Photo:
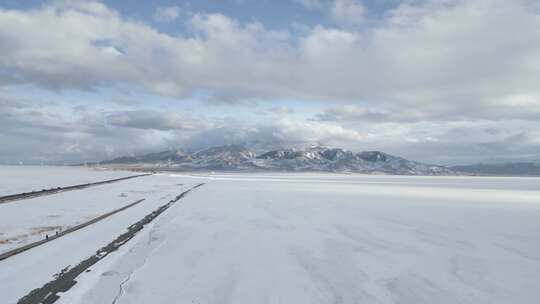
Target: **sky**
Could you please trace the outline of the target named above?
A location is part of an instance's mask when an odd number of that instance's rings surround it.
[[[172,149],[196,150],[223,144],[243,144],[261,147],[297,147],[318,144],[358,151],[377,150],[419,161],[448,165],[490,162],[540,160],[540,3],[534,0],[250,0],[134,1],[26,1],[2,0],[0,7],[0,163],[66,163],[100,160]]]

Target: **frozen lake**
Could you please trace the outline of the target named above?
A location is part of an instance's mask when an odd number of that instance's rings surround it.
[[[78,283],[60,298],[59,303],[174,303],[502,303],[535,303],[540,295],[540,180],[533,178],[429,177],[373,176],[322,174],[165,174],[154,177],[122,182],[134,189],[159,185],[163,195],[149,196],[151,203],[114,216],[107,220],[9,259],[0,262],[0,299],[2,303],[13,303],[32,289],[41,286],[62,268],[75,264],[112,240],[131,223],[141,218],[164,198],[179,193],[169,185],[182,184],[184,188],[201,182],[205,183],[159,217],[123,247],[98,263],[77,279]],[[119,184],[102,186],[114,188],[115,197],[120,190]]]

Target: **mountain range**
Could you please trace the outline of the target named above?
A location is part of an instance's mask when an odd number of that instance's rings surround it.
[[[332,148],[321,146],[316,146],[300,149],[277,149],[266,151],[255,151],[241,145],[227,145],[209,148],[189,153],[181,150],[172,150],[138,156],[121,157],[99,163],[99,165],[124,166],[184,171],[279,171],[304,172],[308,171],[319,172],[349,172],[373,174],[422,175],[458,175],[457,171],[443,166],[420,163],[378,151],[366,151],[357,153],[339,148]]]
[[[509,176],[540,176],[540,162],[535,162],[532,161],[528,162],[518,162],[496,163],[484,163],[468,165],[455,166],[451,167],[451,169],[462,172],[465,172],[476,175],[486,175]]]

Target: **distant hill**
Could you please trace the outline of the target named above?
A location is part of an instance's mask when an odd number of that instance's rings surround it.
[[[228,145],[205,149],[191,153],[186,153],[180,150],[173,150],[133,157],[122,157],[98,163],[104,165],[128,165],[134,167],[140,167],[161,168],[169,170],[188,171],[200,170],[211,171],[289,171],[293,172],[304,171],[329,172],[351,172],[372,174],[425,175],[458,175],[456,171],[443,166],[424,164],[388,154],[378,151],[368,151],[356,153],[344,149],[319,146],[302,149],[279,149],[261,152],[257,153],[241,145]]]
[[[478,175],[495,175],[518,176],[540,176],[540,163],[536,162],[513,162],[511,163],[487,164],[475,164],[471,165],[455,166],[451,167],[451,169],[458,171],[470,173]]]

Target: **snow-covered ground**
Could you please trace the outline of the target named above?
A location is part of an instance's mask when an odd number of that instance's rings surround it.
[[[127,244],[95,265],[77,279],[78,283],[60,298],[59,303],[411,303],[536,303],[540,296],[540,182],[533,178],[427,177],[405,177],[313,174],[233,174],[195,175],[167,174],[147,184],[159,183],[193,185],[203,181],[207,184],[192,192],[160,216]],[[166,200],[156,198],[75,233],[0,262],[0,303],[12,303],[32,289],[41,286],[64,267],[76,264],[112,240],[129,225]]]
[[[56,187],[68,186],[118,178],[138,174],[133,172],[123,171],[101,170],[79,166],[75,167],[67,166],[12,166],[0,165],[0,196],[40,190]]]
[[[140,198],[146,198],[143,202],[92,225],[4,260],[0,261],[0,303],[13,303],[33,289],[40,287],[52,279],[54,275],[67,266],[77,264],[110,242],[120,234],[126,231],[126,228],[185,190],[194,185],[193,179],[171,178],[166,174],[159,174],[75,191],[60,193],[45,197],[25,200],[0,205],[1,227],[0,233],[12,235],[32,228],[34,224],[27,221],[36,221],[37,226],[42,225],[46,226],[63,225],[71,226],[86,217],[104,213]],[[50,214],[61,215],[60,217],[49,217]],[[14,227],[18,221],[20,228]],[[4,219],[8,224],[4,225]],[[123,197],[122,193],[128,196]]]
[[[171,199],[181,189],[177,183],[166,175],[153,175],[97,186],[80,190],[33,198],[0,205],[0,254],[7,251],[44,238],[46,234],[52,235],[57,231],[61,231],[127,205],[141,199],[146,199],[142,204],[155,204],[147,201],[156,200]]]

